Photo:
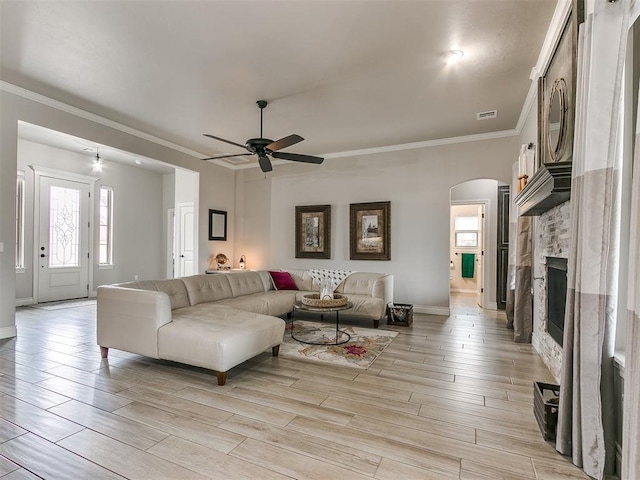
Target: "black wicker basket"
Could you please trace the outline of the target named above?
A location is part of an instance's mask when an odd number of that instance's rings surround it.
[[[546,441],[554,441],[556,438],[556,431],[558,418],[559,402],[559,394],[560,386],[553,384],[549,384],[541,382],[534,382],[534,413],[535,417],[543,436]]]
[[[395,303],[389,303],[387,306],[387,321],[389,325],[410,326],[413,321],[413,305],[409,304]]]

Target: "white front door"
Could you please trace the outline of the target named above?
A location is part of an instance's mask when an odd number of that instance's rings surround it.
[[[176,248],[178,255],[176,273],[177,277],[189,276],[194,274],[194,208],[192,202],[178,204],[177,227],[177,237]]]
[[[480,307],[484,308],[484,252],[485,208],[485,204],[478,204],[478,247],[476,257],[476,267],[477,289],[477,303]]]
[[[37,243],[38,292],[36,301],[43,302],[88,297],[89,277],[89,213],[90,201],[88,184],[67,180],[42,176],[39,182],[39,227]]]

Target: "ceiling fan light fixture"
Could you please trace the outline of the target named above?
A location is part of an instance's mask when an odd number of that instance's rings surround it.
[[[265,100],[258,100],[256,103],[260,110],[260,137],[248,139],[244,145],[219,137],[209,134],[202,134],[207,137],[239,147],[247,151],[248,153],[218,155],[202,159],[203,161],[224,159],[236,157],[257,155],[258,159],[258,165],[264,173],[272,171],[272,165],[269,156],[280,159],[306,163],[321,164],[325,158],[285,152],[280,152],[280,150],[296,144],[304,140],[300,135],[294,134],[281,138],[275,141],[263,137],[263,110],[269,103]]]
[[[450,65],[456,63],[464,57],[464,52],[461,50],[456,49],[445,52],[442,56],[445,62]]]

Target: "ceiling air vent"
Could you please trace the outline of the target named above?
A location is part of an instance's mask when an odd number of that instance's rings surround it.
[[[489,111],[481,112],[477,113],[477,120],[482,120],[496,118],[497,116],[497,110],[493,110]]]

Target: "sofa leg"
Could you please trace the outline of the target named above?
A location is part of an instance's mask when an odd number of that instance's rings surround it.
[[[380,321],[379,319],[377,320],[373,320],[374,328],[378,328],[379,326]]]
[[[216,372],[217,380],[218,385],[221,386],[225,385],[226,381],[226,376],[227,372]]]
[[[279,351],[280,345],[275,345],[277,346],[272,347],[272,355],[273,357],[277,357],[279,355]]]
[[[106,347],[100,346],[101,357],[103,358],[107,358],[108,356],[108,347]]]
[[[286,315],[287,320],[291,320],[292,316],[292,313],[290,312],[289,311]]]

